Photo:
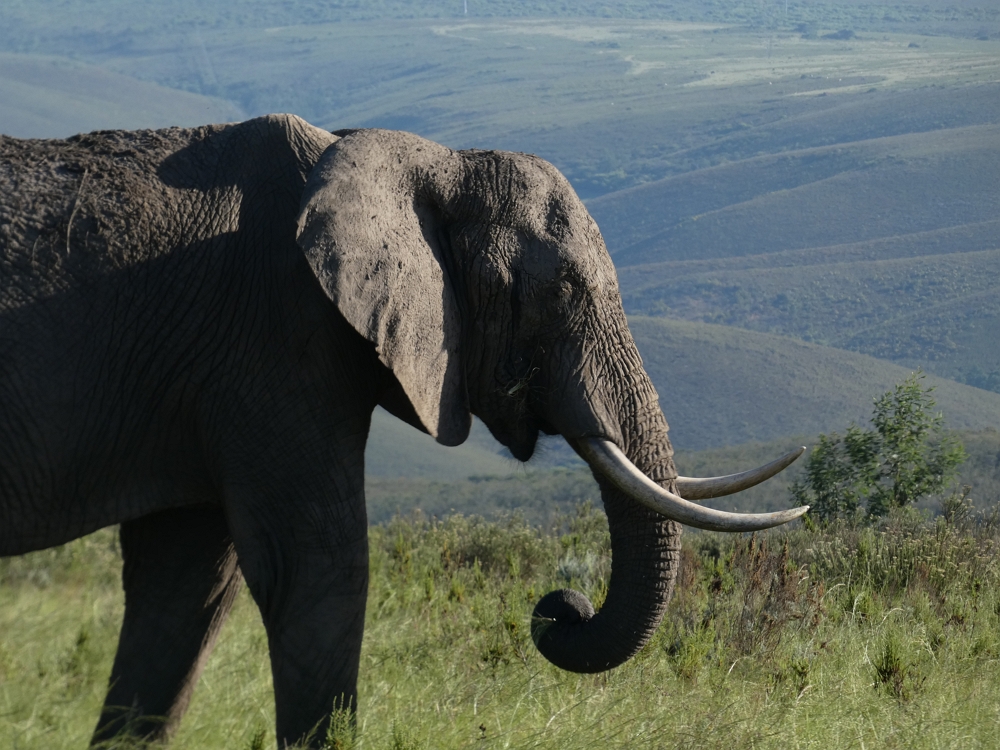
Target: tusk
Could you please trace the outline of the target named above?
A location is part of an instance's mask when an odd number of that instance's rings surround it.
[[[726,476],[703,478],[693,478],[678,476],[676,480],[677,493],[689,500],[698,500],[719,497],[742,491],[758,484],[781,472],[802,455],[806,448],[800,447],[761,467],[751,470]]]
[[[599,472],[623,492],[641,504],[671,519],[690,526],[713,531],[740,532],[756,531],[776,526],[798,518],[808,510],[810,506],[802,506],[791,510],[758,514],[743,514],[720,511],[698,505],[664,489],[640,472],[616,445],[603,438],[580,438],[571,440],[571,444],[595,471]]]

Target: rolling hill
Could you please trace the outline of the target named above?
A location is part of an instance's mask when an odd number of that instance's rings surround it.
[[[204,95],[169,88],[97,67],[62,58],[0,53],[0,133],[25,138],[55,138],[101,129],[121,128],[130,129],[196,125],[208,122],[224,122],[245,119],[242,110],[233,103]]]
[[[485,427],[476,419],[473,435],[463,445],[449,448],[438,445],[434,439],[378,408],[374,413],[366,455],[366,476],[388,479],[411,478],[432,478],[440,480],[464,479],[477,475],[507,475],[516,471],[513,458],[502,456],[499,447],[486,432]]]
[[[864,422],[870,415],[872,399],[909,375],[912,370],[876,358],[778,336],[725,326],[668,319],[632,316],[629,323],[671,426],[672,439],[679,450],[692,450],[757,441],[766,441],[789,435],[814,435],[821,432],[842,431],[850,421]],[[948,426],[957,429],[1000,428],[1000,395],[929,375],[927,383],[934,386],[938,408],[946,414]]]
[[[940,36],[917,43],[902,27],[918,28],[937,14],[955,21],[965,16],[1000,31],[999,15],[984,9],[954,9],[944,0],[909,7],[901,21],[884,21],[850,2],[810,3],[776,16],[773,7],[736,0],[678,0],[676,4],[631,3],[626,7],[509,3],[482,5],[470,1],[468,18],[459,7],[422,2],[242,4],[238,14],[222,3],[181,0],[141,12],[120,0],[97,9],[78,0],[68,0],[49,13],[53,0],[36,3],[19,0],[0,9],[0,50],[68,56],[118,74],[235,103],[247,116],[286,110],[327,128],[375,126],[410,130],[455,147],[501,148],[539,153],[562,169],[586,198],[685,172],[781,150],[803,149],[882,136],[995,121],[986,112],[997,109],[987,90],[978,100],[963,99],[955,86],[997,81],[999,43]],[[881,27],[882,33],[838,41],[797,30],[802,22],[820,29]]]
[[[1000,370],[1000,114],[993,107],[1000,99],[1000,86],[972,86],[949,92],[948,103],[965,102],[966,108],[932,110],[944,102],[933,93],[914,122],[923,127],[973,116],[996,119],[992,124],[963,125],[754,157],[683,174],[591,200],[587,205],[601,226],[617,266],[628,313],[658,315],[776,333],[875,356],[951,378],[965,378],[976,368],[988,373]],[[976,103],[988,92],[990,104],[976,110]],[[878,119],[886,113],[873,105],[872,117]]]
[[[965,368],[976,366],[990,370],[1000,367],[1000,249],[885,260],[840,261],[833,252],[829,263],[672,274],[673,269],[641,267],[628,270],[622,283],[626,305],[630,310],[782,334],[912,365],[922,364],[944,376],[955,377]]]
[[[1000,206],[1000,112],[982,112],[996,118],[994,123],[880,138],[749,159],[686,174],[589,201],[588,207],[601,227],[616,264],[626,266],[665,261],[751,255],[862,242],[996,220]],[[967,88],[966,97],[975,98],[988,94],[1000,103],[1000,86]]]

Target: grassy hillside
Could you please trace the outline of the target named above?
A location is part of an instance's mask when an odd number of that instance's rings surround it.
[[[19,137],[62,137],[98,129],[163,127],[169,125],[189,125],[240,120],[245,116],[239,107],[230,102],[195,93],[172,89],[93,66],[61,58],[0,53],[0,132]]]
[[[10,46],[35,47],[64,43],[68,37],[79,43],[81,37],[93,47],[119,45],[131,37],[195,26],[245,28],[269,28],[292,25],[353,21],[476,18],[544,18],[561,17],[687,21],[744,24],[767,29],[803,27],[803,32],[817,37],[828,29],[852,29],[858,31],[902,31],[944,34],[990,39],[997,33],[1000,14],[987,0],[893,0],[892,4],[873,3],[868,0],[814,0],[810,2],[747,3],[743,0],[674,0],[668,3],[640,0],[610,4],[602,0],[579,0],[571,5],[553,0],[469,0],[462,2],[431,0],[370,0],[364,4],[348,0],[300,0],[294,3],[276,3],[265,0],[242,0],[237,8],[220,0],[180,0],[144,6],[127,0],[110,0],[97,4],[83,0],[7,0],[3,5],[4,26],[0,26],[0,42]]]
[[[481,422],[475,420],[472,436],[463,445],[449,448],[437,444],[434,439],[392,416],[380,408],[374,412],[366,456],[366,475],[386,479],[404,478],[433,478],[441,480],[461,479],[476,475],[507,475],[517,471],[515,459],[500,455],[500,446],[489,434]]]
[[[661,315],[772,332],[894,359],[908,367],[921,366],[944,377],[958,377],[976,366],[988,373],[998,367],[996,311],[996,249],[1000,235],[1000,221],[988,221],[859,243],[743,257],[668,262],[619,268],[619,277],[626,308],[639,313]]]
[[[760,255],[668,261],[630,266],[619,266],[617,270],[621,288],[636,292],[655,287],[659,277],[670,278],[694,277],[717,271],[735,271],[800,267],[819,265],[916,258],[954,253],[971,253],[996,249],[1000,235],[1000,219],[981,222],[904,235],[900,235],[862,242],[769,253]]]
[[[536,468],[519,473],[454,479],[441,478],[390,479],[368,476],[366,485],[369,519],[371,523],[386,523],[396,515],[408,516],[419,510],[425,517],[443,518],[456,513],[479,515],[492,519],[514,514],[537,524],[550,524],[561,514],[571,513],[583,502],[602,508],[599,490],[587,467],[554,469]],[[811,435],[694,451],[679,448],[675,458],[679,473],[688,476],[715,476],[738,472],[763,464],[800,445],[814,446],[818,435]],[[966,447],[968,459],[960,468],[956,482],[947,492],[968,484],[972,489],[970,497],[977,508],[990,510],[1000,504],[1000,430],[988,429],[977,431],[956,431],[955,435]],[[741,512],[761,512],[785,509],[790,505],[790,484],[801,476],[806,462],[804,457],[787,470],[763,484],[741,493],[704,502],[708,507]],[[920,504],[922,509],[936,516],[941,511],[940,498],[928,498]],[[833,430],[843,435],[846,423]]]
[[[583,502],[601,507],[600,490],[587,468],[573,469],[546,469],[526,471],[516,474],[474,476],[464,479],[446,480],[401,478],[395,479],[366,478],[366,491],[369,523],[385,523],[395,516],[409,516],[418,510],[427,517],[443,518],[457,513],[479,515],[490,519],[506,515],[516,515],[538,524],[549,524],[558,514],[570,512]]]
[[[832,251],[828,263],[672,275],[672,269],[642,267],[627,275],[623,293],[629,310],[771,332],[890,359],[923,364],[952,377],[965,366],[976,364],[993,370],[1000,365],[1000,298],[995,291],[1000,283],[1000,249],[901,259],[841,262]]]
[[[675,260],[751,255],[862,242],[926,232],[996,219],[1000,192],[1000,104],[996,112],[981,111],[979,115],[993,117],[998,124],[953,128],[863,141],[741,161],[680,176],[591,201],[589,207],[602,229],[616,263],[623,266]],[[966,88],[965,93],[970,100],[986,95],[1000,103],[1000,86]]]
[[[911,370],[878,359],[783,337],[715,325],[658,318],[631,317],[630,325],[671,426],[671,434],[679,451],[842,429],[850,420],[863,421],[870,415],[871,399],[907,376]],[[1000,426],[1000,395],[937,378],[927,378],[935,387],[938,406],[947,416],[949,426],[959,429],[981,429]]]
[[[366,476],[384,479],[397,479],[408,478],[441,480],[463,479],[473,476],[523,476],[527,470],[575,468],[584,465],[561,436],[540,436],[534,455],[529,464],[523,464],[512,457],[492,436],[487,428],[478,418],[474,418],[469,438],[462,446],[448,447],[440,445],[432,438],[390,415],[380,408],[374,412],[366,456]]]
[[[617,264],[627,310],[771,332],[883,358],[958,379],[976,367],[988,373],[1000,369],[1000,274],[997,211],[1000,201],[1000,124],[948,128],[769,155],[699,170],[593,200],[588,205],[601,225]],[[961,92],[968,103],[988,89],[1000,103],[1000,89],[971,87]],[[982,109],[979,115],[1000,120],[1000,113]],[[925,107],[926,123],[938,118]]]
[[[763,25],[750,21],[756,7],[739,0],[708,4],[683,2],[662,11],[661,21],[586,17],[586,7],[552,10],[556,17],[519,20],[510,16],[516,6],[496,6],[500,18],[482,18],[472,3],[468,19],[440,5],[413,3],[409,14],[400,5],[330,6],[331,18],[315,5],[276,6],[247,3],[237,15],[216,4],[171,3],[139,19],[125,6],[117,17],[73,1],[54,18],[33,2],[5,5],[7,42],[0,49],[72,56],[112,71],[172,88],[228,99],[249,115],[291,110],[317,124],[333,127],[372,125],[409,129],[455,146],[499,147],[540,153],[565,171],[583,195],[593,196],[697,168],[780,149],[799,148],[922,128],[984,121],[967,109],[994,107],[987,95],[976,105],[954,103],[955,113],[936,125],[915,125],[925,107],[894,106],[893,91],[996,80],[1000,62],[996,42],[937,37],[915,44],[912,34],[882,33],[839,42],[796,30],[795,15],[820,6],[790,4],[789,17]],[[632,4],[610,12],[642,18],[653,4]],[[363,21],[363,14],[408,16],[406,20]],[[520,13],[537,16],[542,5],[517,4]],[[887,116],[869,117],[885,96]],[[847,14],[859,10],[852,3],[834,3]],[[826,28],[845,28],[837,14]],[[152,21],[161,10],[170,16],[158,24]],[[909,15],[937,12],[933,4]],[[992,13],[980,13],[982,23],[991,24]],[[428,11],[439,20],[419,20]],[[837,117],[845,122],[828,130]]]
[[[623,265],[659,260],[752,254],[833,244],[845,244],[995,219],[998,193],[998,129],[992,128],[974,145],[944,143],[916,158],[907,158],[908,154],[890,154],[887,163],[856,162],[849,171],[815,182],[758,196],[751,200],[698,215],[618,254]]]
[[[540,153],[563,169],[583,195],[594,195],[684,171],[782,148],[837,142],[827,124],[839,118],[842,141],[930,127],[909,101],[888,96],[898,88],[995,80],[1000,64],[992,41],[977,47],[944,38],[914,49],[908,37],[856,40],[847,45],[789,34],[772,41],[770,33],[712,25],[571,20],[428,23],[339,24],[188,34],[149,54],[102,53],[93,57],[105,66],[172,86],[230,98],[251,114],[288,110],[330,127],[373,126],[409,129],[453,146],[497,147]],[[973,124],[994,120],[978,111],[995,108],[989,96],[963,104],[945,98],[931,111],[955,110],[939,124]],[[873,104],[888,95],[887,117],[869,118]]]

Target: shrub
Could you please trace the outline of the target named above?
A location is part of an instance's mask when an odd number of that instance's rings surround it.
[[[851,424],[842,438],[839,434],[821,435],[806,464],[806,478],[793,484],[792,493],[795,505],[810,504],[810,516],[825,524],[837,518],[867,517],[872,518],[884,516],[892,509],[911,505],[923,497],[940,492],[955,476],[966,455],[962,444],[952,436],[943,433],[943,415],[933,412],[932,388],[924,388],[921,382],[925,376],[918,371],[875,400],[871,430]]]

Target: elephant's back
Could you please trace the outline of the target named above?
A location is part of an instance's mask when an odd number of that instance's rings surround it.
[[[69,206],[81,197],[84,184],[93,193],[115,193],[123,197],[139,198],[164,159],[193,142],[207,138],[218,125],[192,129],[172,128],[163,130],[101,131],[77,135],[67,139],[21,139],[0,135],[0,225],[17,224],[20,217],[24,222],[39,221],[43,216],[65,214]]]
[[[220,125],[197,128],[132,131],[99,131],[63,139],[22,139],[0,136],[0,310],[32,300],[19,298],[19,291],[30,290],[32,297],[54,293],[66,286],[145,259],[171,244],[179,228],[170,220],[185,211],[185,192],[167,187],[159,175],[163,161],[194,143],[206,140]]]

